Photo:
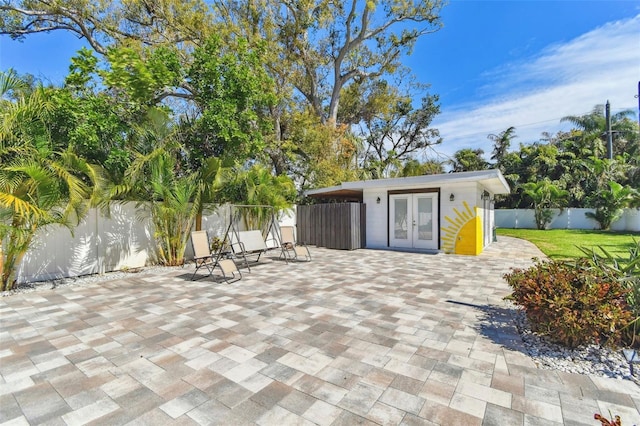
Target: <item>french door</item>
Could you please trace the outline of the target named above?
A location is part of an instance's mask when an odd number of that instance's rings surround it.
[[[390,247],[429,249],[438,249],[438,235],[437,231],[438,221],[438,202],[437,193],[421,193],[417,194],[398,194],[390,195],[389,235]]]

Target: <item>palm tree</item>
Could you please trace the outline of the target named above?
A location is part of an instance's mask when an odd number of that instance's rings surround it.
[[[512,126],[497,135],[493,134],[488,135],[488,139],[494,142],[494,147],[492,153],[491,159],[496,161],[496,165],[500,168],[505,155],[506,155],[511,143],[511,140],[516,137],[515,132],[516,128]]]
[[[277,214],[291,208],[296,195],[296,190],[293,181],[286,175],[274,176],[269,169],[257,164],[246,170],[236,170],[230,171],[233,176],[228,179],[224,190],[225,200],[235,204],[254,206],[270,206],[268,209],[258,207],[242,209],[242,218],[246,229],[263,229],[270,218],[271,208]]]
[[[140,151],[134,154],[134,159],[126,173],[126,183],[114,189],[114,194],[136,200],[142,212],[140,219],[149,217],[154,226],[154,235],[157,245],[159,263],[170,266],[181,265],[184,261],[184,254],[192,229],[201,230],[202,215],[211,204],[222,201],[220,193],[227,169],[218,157],[210,157],[203,161],[198,170],[192,172],[186,171],[181,161],[184,157],[184,148],[178,141],[178,127],[173,126],[166,112],[158,109],[150,109],[143,123],[134,129],[134,135],[138,138]]]
[[[39,87],[32,91],[21,91],[20,82],[13,73],[0,73],[0,123],[0,291],[12,290],[16,283],[16,270],[32,243],[36,232],[49,225],[58,224],[66,226],[71,230],[84,218],[91,203],[95,204],[103,182],[101,171],[97,166],[91,165],[71,152],[53,152],[50,147],[44,123],[48,110],[45,88]],[[4,95],[13,92],[14,101],[7,100]]]
[[[570,137],[565,143],[569,149],[580,152],[584,155],[592,155],[598,157],[602,157],[605,149],[604,144],[607,129],[605,113],[605,105],[600,104],[594,106],[593,110],[587,114],[579,116],[567,116],[562,118],[560,122],[568,122],[576,126],[578,131],[574,137]],[[628,118],[636,114],[631,110],[625,110],[611,115],[611,126],[612,130],[616,135],[615,145],[625,145],[627,139],[632,138],[636,127]]]
[[[596,208],[595,212],[585,212],[586,216],[595,220],[598,222],[602,230],[609,230],[612,223],[619,219],[622,213],[622,209],[630,205],[639,197],[639,192],[630,187],[621,185],[613,180],[608,183],[608,189],[598,191],[592,199],[592,203]]]
[[[213,204],[220,202],[220,193],[225,181],[225,174],[228,169],[218,157],[209,157],[204,162],[196,173],[197,191],[195,198],[198,208],[195,220],[195,230],[202,230],[202,216],[207,207]]]
[[[553,214],[550,208],[554,207],[558,207],[566,205],[566,199],[568,192],[560,188],[557,184],[546,178],[537,182],[530,182],[522,185],[524,194],[529,196],[532,200],[536,225],[539,230],[546,229],[547,224],[551,222]]]

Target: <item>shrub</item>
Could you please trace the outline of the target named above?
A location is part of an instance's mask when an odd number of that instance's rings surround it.
[[[509,298],[522,307],[533,330],[546,336],[551,340],[572,348],[585,344],[607,342],[614,345],[620,342],[622,335],[621,330],[631,322],[632,314],[625,299],[628,289],[611,274],[604,270],[592,267],[585,258],[572,263],[553,261],[539,261],[533,266],[525,270],[517,269],[503,276],[514,290]]]
[[[626,299],[633,316],[633,319],[624,331],[626,343],[632,346],[640,346],[640,240],[634,240],[634,244],[629,248],[629,253],[627,257],[615,256],[610,253],[603,247],[599,246],[597,251],[595,248],[578,247],[586,256],[592,267],[600,269],[613,276],[629,290],[627,294]]]

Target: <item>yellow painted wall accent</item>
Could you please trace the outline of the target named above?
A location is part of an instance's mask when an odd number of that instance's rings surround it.
[[[444,235],[442,238],[444,251],[448,253],[453,253],[467,255],[477,255],[481,253],[483,248],[483,231],[481,215],[479,215],[479,209],[476,205],[472,211],[466,200],[463,204],[465,208],[462,212],[454,208],[456,215],[454,219],[445,215],[445,219],[450,225],[441,227]]]

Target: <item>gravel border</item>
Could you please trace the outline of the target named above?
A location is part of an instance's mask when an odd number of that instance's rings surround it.
[[[86,286],[94,284],[127,278],[134,274],[146,275],[155,271],[165,271],[182,269],[182,266],[172,267],[157,265],[138,268],[134,268],[126,270],[108,272],[103,274],[92,274],[73,277],[63,278],[19,284],[17,288],[0,293],[1,297],[7,297],[22,294],[67,287]],[[185,267],[189,266],[188,262]]]
[[[628,380],[632,381],[640,386],[640,379],[639,375],[640,364],[634,364],[634,376],[631,375],[629,365],[623,355],[621,349],[616,350],[598,345],[593,344],[571,349],[555,343],[551,342],[546,338],[533,332],[528,324],[525,313],[522,309],[515,306],[513,318],[516,327],[522,339],[527,353],[539,368],[561,371],[565,372]]]
[[[629,367],[620,350],[614,350],[596,345],[590,345],[574,349],[570,349],[548,341],[542,336],[535,334],[528,325],[524,311],[516,306],[511,304],[512,319],[523,341],[526,352],[539,368],[588,375],[628,380],[632,381],[640,386],[640,364],[634,369],[635,375],[631,376]],[[16,289],[0,293],[2,297],[9,297],[15,295],[68,287],[85,286],[125,278],[135,274],[145,275],[157,271],[177,270],[183,267],[168,267],[155,265],[128,271],[119,271],[68,278],[21,284]]]

